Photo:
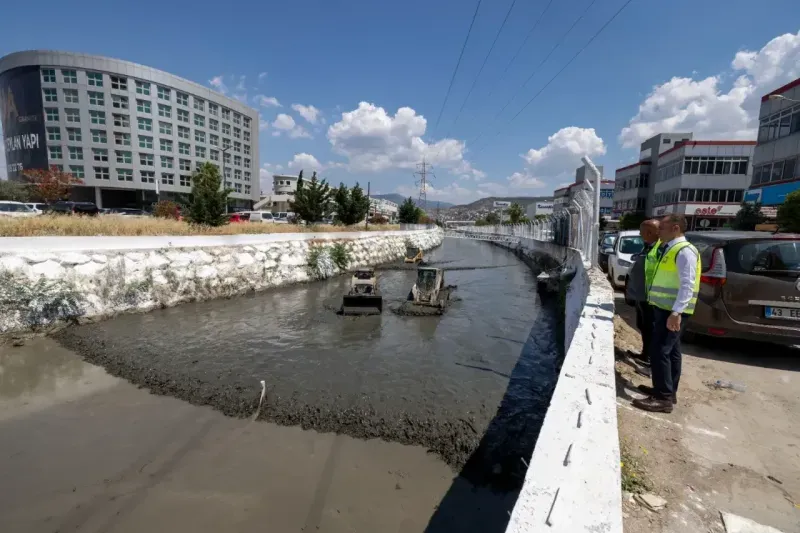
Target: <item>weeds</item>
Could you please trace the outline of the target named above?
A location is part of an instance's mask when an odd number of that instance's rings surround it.
[[[65,320],[72,321],[83,314],[81,303],[81,297],[72,285],[62,280],[52,280],[42,277],[32,282],[27,277],[5,271],[0,273],[0,314],[7,316],[18,316],[22,325],[30,329],[36,330],[58,320]]]
[[[350,262],[350,255],[349,251],[344,243],[339,242],[334,244],[330,250],[330,257],[334,264],[341,270],[346,270]]]
[[[621,445],[620,456],[621,478],[621,484],[622,490],[632,493],[642,493],[652,490],[652,484],[647,476],[645,469],[639,457],[633,454],[627,443],[623,442]],[[646,455],[648,451],[642,448],[642,453]]]

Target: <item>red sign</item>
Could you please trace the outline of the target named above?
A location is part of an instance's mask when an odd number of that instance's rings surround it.
[[[717,214],[722,211],[723,207],[724,206],[720,205],[715,207],[711,207],[697,208],[694,213],[696,215],[710,215],[712,216]]]

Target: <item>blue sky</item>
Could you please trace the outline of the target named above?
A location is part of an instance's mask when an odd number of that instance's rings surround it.
[[[323,0],[284,2],[196,2],[179,5],[144,0],[121,9],[110,2],[68,2],[43,0],[35,4],[11,2],[0,8],[3,32],[0,55],[23,49],[58,49],[117,57],[159,68],[206,85],[215,85],[261,111],[260,156],[264,184],[271,173],[316,169],[333,183],[371,182],[373,191],[410,193],[414,189],[413,167],[425,154],[436,174],[429,197],[459,203],[494,194],[543,195],[570,179],[584,152],[606,168],[606,174],[638,157],[638,141],[652,133],[666,129],[695,131],[695,138],[753,138],[759,96],[800,75],[800,3],[790,0],[769,1],[715,0],[632,1],[595,41],[511,123],[510,118],[553,77],[626,0],[553,1],[504,78],[502,72],[549,0],[518,0],[468,101],[463,101],[513,0],[483,0],[452,91],[438,128],[435,124],[477,0],[409,0],[402,2]],[[522,85],[587,6],[589,10],[526,85]],[[519,95],[495,123],[492,119],[517,91]]]

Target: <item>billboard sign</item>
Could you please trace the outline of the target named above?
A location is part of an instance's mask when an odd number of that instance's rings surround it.
[[[507,201],[494,201],[494,207],[505,208],[507,208],[511,206],[511,202]]]
[[[771,186],[763,187],[761,201],[763,205],[774,205],[776,206],[784,203],[788,194],[796,190],[800,189],[800,180]]]
[[[47,168],[48,162],[44,121],[40,72],[38,67],[20,67],[4,72],[0,77],[0,115],[3,127],[3,146],[6,158],[8,179],[22,179],[22,170]]]
[[[745,203],[761,203],[762,195],[762,189],[752,189],[745,191],[744,200]]]

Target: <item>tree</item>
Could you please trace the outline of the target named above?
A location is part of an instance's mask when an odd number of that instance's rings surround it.
[[[517,203],[512,203],[512,205],[508,208],[508,212],[509,218],[510,223],[515,224],[519,223],[521,219],[525,214],[523,208]]]
[[[797,190],[788,194],[783,204],[778,208],[777,215],[777,221],[781,230],[796,233],[800,232],[800,191]]]
[[[334,199],[337,220],[343,224],[348,225],[356,224],[364,220],[369,210],[369,200],[364,194],[358,182],[352,189],[348,189],[342,182],[339,187],[335,190]]]
[[[401,204],[398,210],[398,218],[400,223],[409,224],[416,224],[419,218],[419,211],[411,197],[409,197]]]
[[[743,203],[732,224],[734,229],[742,231],[750,231],[754,230],[756,225],[764,222],[766,218],[761,212],[761,203]]]
[[[76,185],[82,184],[83,181],[74,177],[71,173],[60,170],[57,166],[53,165],[48,169],[31,169],[23,171],[23,175],[28,182],[30,182],[32,195],[44,202],[51,203],[68,199],[72,188]]]
[[[293,200],[289,201],[290,209],[302,220],[309,224],[318,223],[331,214],[333,210],[333,204],[332,199],[335,191],[330,187],[325,179],[319,180],[315,171],[313,173],[311,179],[308,183],[304,182],[301,172],[298,178],[298,187]]]
[[[14,181],[4,180],[0,180],[0,200],[8,201],[27,202],[31,201],[31,195],[30,186],[26,184]]]
[[[640,224],[646,220],[645,214],[638,212],[629,213],[623,214],[620,218],[619,226],[621,230],[633,230],[638,229],[642,225]]]
[[[495,225],[500,223],[500,217],[497,213],[493,212],[490,212],[490,213],[486,215],[485,220],[486,224],[489,225]]]
[[[178,203],[168,200],[163,200],[156,203],[153,210],[153,217],[172,219],[178,220],[180,217],[180,208]]]
[[[218,168],[210,162],[205,162],[197,168],[192,177],[192,186],[191,201],[188,208],[187,218],[191,223],[212,226],[223,226],[227,221],[225,214],[228,196],[233,189],[221,188],[222,180]]]

